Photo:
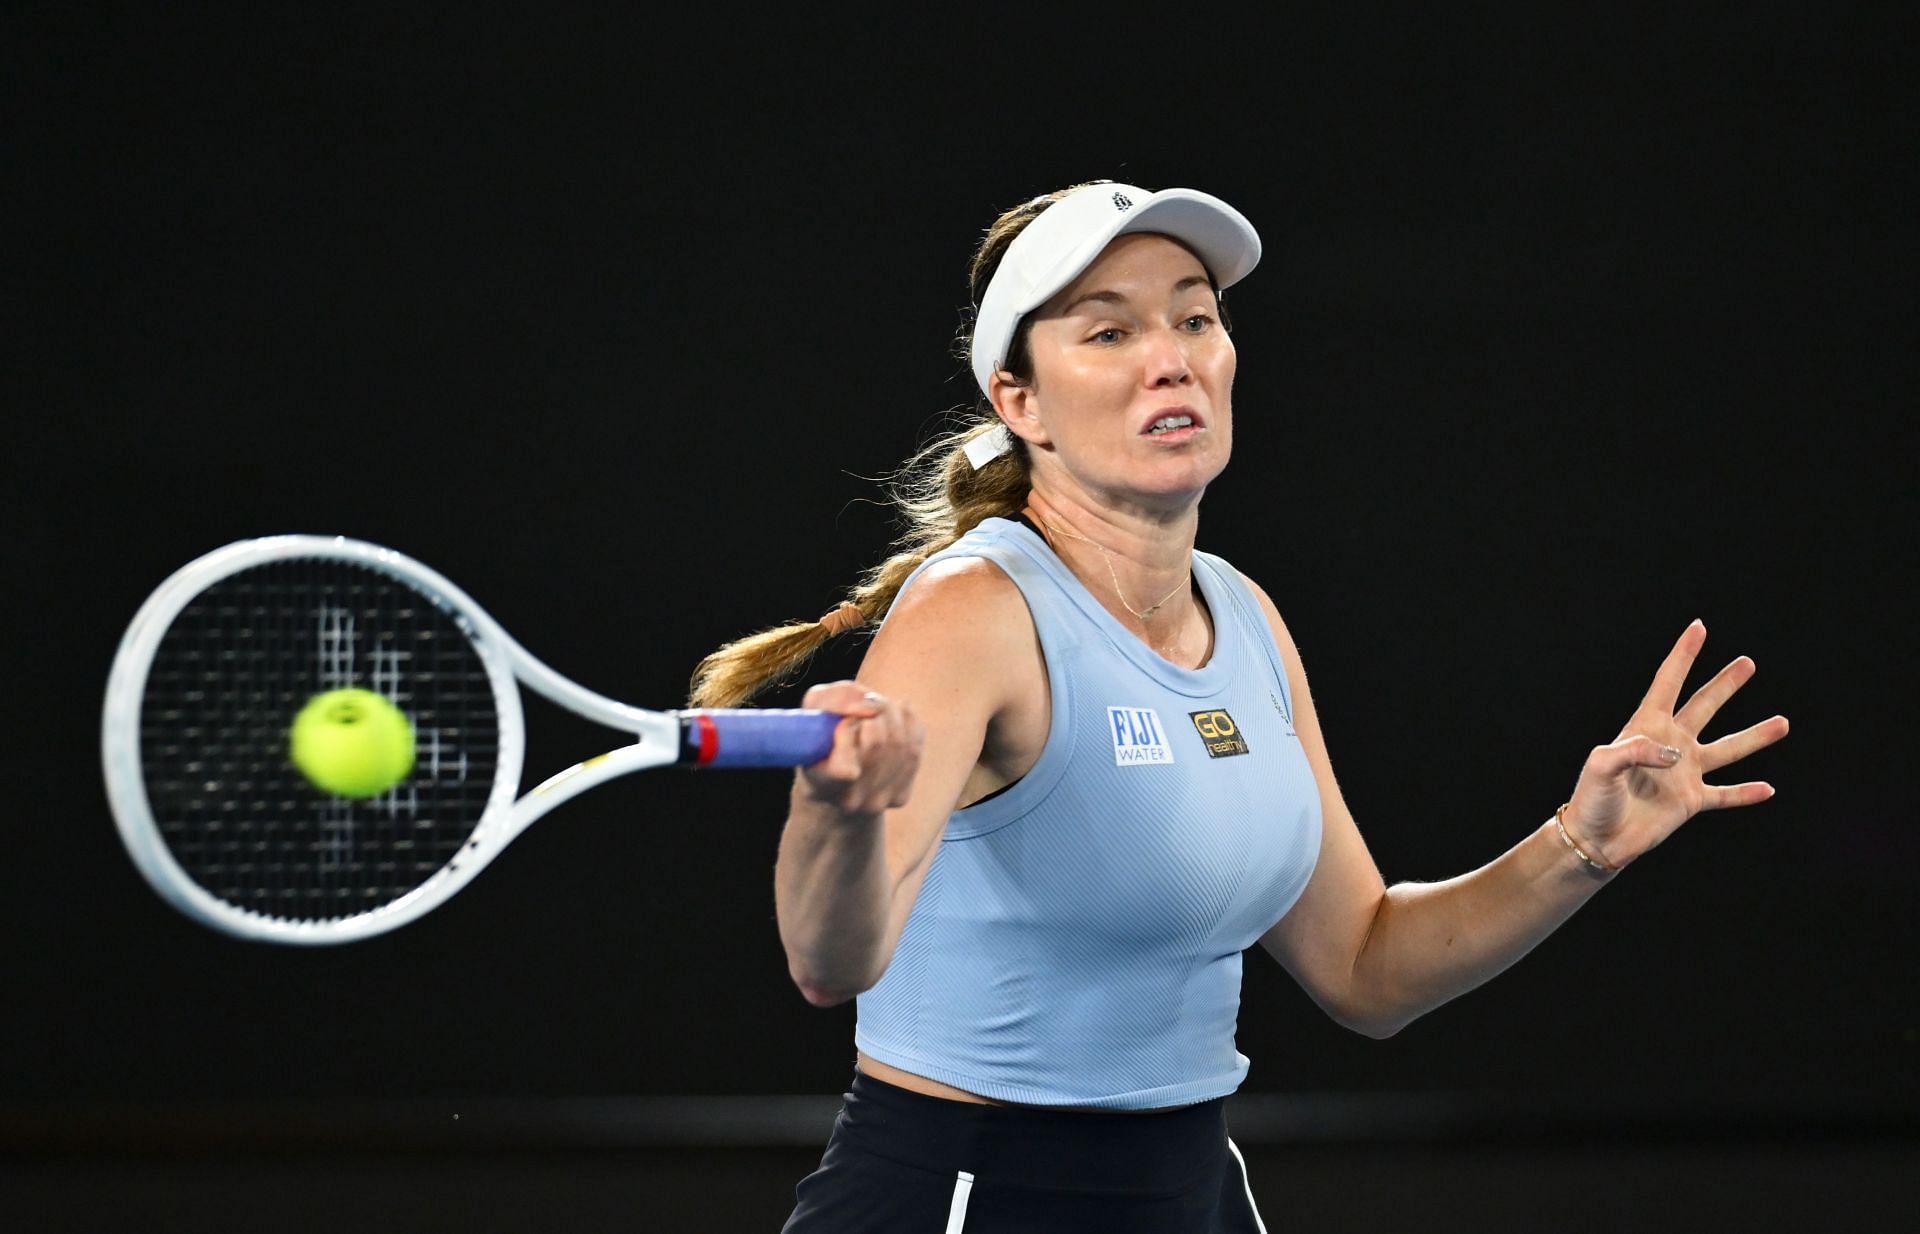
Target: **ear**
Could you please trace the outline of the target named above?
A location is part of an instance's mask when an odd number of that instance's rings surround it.
[[[988,398],[994,409],[1009,431],[1031,445],[1045,446],[1050,444],[1050,439],[1039,416],[1039,401],[1037,393],[1031,385],[1019,383],[1011,372],[999,370],[989,380]]]

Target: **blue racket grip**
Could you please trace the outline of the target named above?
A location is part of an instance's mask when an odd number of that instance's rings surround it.
[[[830,752],[841,715],[817,710],[750,709],[710,709],[678,713],[682,730],[679,765],[721,768],[763,767],[784,768],[810,765],[823,760]]]

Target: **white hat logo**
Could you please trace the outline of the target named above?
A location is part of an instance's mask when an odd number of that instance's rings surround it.
[[[1074,281],[1116,236],[1141,231],[1160,233],[1189,248],[1202,262],[1221,290],[1230,287],[1254,267],[1260,256],[1260,240],[1248,220],[1225,202],[1194,190],[1179,188],[1151,191],[1134,185],[1108,182],[1103,187],[1069,191],[1037,213],[1007,246],[999,265],[978,300],[968,359],[980,392],[990,396],[992,377],[1004,364],[1022,318]]]

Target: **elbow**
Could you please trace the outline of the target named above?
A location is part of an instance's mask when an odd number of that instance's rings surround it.
[[[1391,902],[1390,896],[1383,894],[1375,907],[1365,933],[1348,967],[1346,987],[1338,1003],[1340,1013],[1335,1016],[1337,1022],[1349,1030],[1372,1039],[1384,1041],[1400,1032],[1416,1016],[1403,1014],[1408,1003],[1397,997],[1402,991],[1381,987],[1377,965],[1362,966],[1368,956],[1368,944],[1372,941]]]
[[[796,987],[809,1004],[819,1008],[830,1008],[851,1001],[876,984],[877,980],[834,981],[824,975],[803,971],[796,966],[790,966],[790,976]]]
[[[1391,1014],[1391,1009],[1383,1006],[1360,1006],[1345,1004],[1329,1009],[1330,1016],[1343,1028],[1374,1040],[1385,1040],[1394,1036],[1409,1024],[1414,1017]]]
[[[841,993],[827,988],[800,983],[796,983],[801,994],[809,1004],[819,1008],[830,1008],[846,1002],[856,997],[858,992],[850,993]]]
[[[1405,1027],[1404,1023],[1371,1022],[1359,1021],[1346,1021],[1343,1026],[1354,1032],[1374,1040],[1383,1041],[1394,1036]]]

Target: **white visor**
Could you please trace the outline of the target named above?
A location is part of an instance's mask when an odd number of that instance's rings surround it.
[[[1126,184],[1106,183],[1087,186],[1053,203],[1032,220],[1011,243],[978,306],[972,342],[971,367],[982,392],[988,392],[991,375],[1003,368],[1019,321],[1076,279],[1118,235],[1139,232],[1164,233],[1195,251],[1221,290],[1233,285],[1253,269],[1262,253],[1259,237],[1247,219],[1223,200],[1191,189],[1175,188],[1154,192]]]

